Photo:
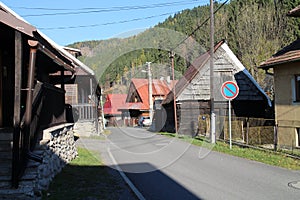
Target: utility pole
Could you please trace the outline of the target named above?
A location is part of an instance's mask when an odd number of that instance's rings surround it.
[[[148,89],[149,105],[149,114],[151,123],[152,123],[153,115],[153,101],[152,97],[153,99],[152,94],[152,80],[151,65],[150,67],[151,62],[146,62],[146,63],[148,67]]]
[[[176,86],[175,81],[175,76],[174,61],[174,53],[172,50],[169,55],[169,56],[171,60],[172,73],[173,87],[173,96],[174,102],[173,100],[174,117],[175,129],[175,133],[177,133],[178,132],[177,119],[176,102],[176,97],[175,84]]]
[[[214,13],[213,0],[210,0],[210,111],[211,117],[210,122],[211,120],[210,127],[210,139],[212,144],[214,144],[216,142],[215,123],[215,116],[216,118],[214,111]]]

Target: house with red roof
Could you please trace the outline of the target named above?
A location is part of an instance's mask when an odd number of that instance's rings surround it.
[[[126,100],[126,103],[124,107],[120,109],[123,113],[128,113],[131,119],[131,125],[136,125],[137,123],[137,119],[141,116],[148,117],[149,115],[150,108],[149,101],[149,80],[147,79],[143,79],[133,78],[131,81],[128,92]],[[174,81],[170,81],[157,79],[153,79],[152,82],[152,101],[155,107],[156,102],[161,102],[171,90],[174,84]]]
[[[127,94],[109,94],[106,96],[106,100],[103,106],[103,110],[105,119],[108,121],[108,125],[116,125],[122,118],[122,113],[119,109],[125,106],[125,102],[127,97]]]
[[[277,128],[277,143],[278,147],[291,148],[300,148],[300,66],[300,38],[282,49],[272,56],[272,57],[261,63],[260,68],[264,69],[267,74],[273,74],[274,78],[274,90],[275,96],[274,100],[275,104],[275,121]],[[300,17],[300,6],[299,6],[289,11],[287,15],[291,17]],[[273,72],[268,70],[273,69]]]

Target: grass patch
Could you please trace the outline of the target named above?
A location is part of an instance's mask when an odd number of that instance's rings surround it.
[[[122,189],[116,181],[116,180],[108,170],[108,167],[104,166],[100,159],[93,153],[84,148],[78,148],[78,154],[79,156],[66,166],[54,179],[51,183],[48,190],[43,193],[43,199],[55,200],[62,199],[119,199],[118,194]]]
[[[240,147],[236,145],[232,145],[232,149],[229,148],[229,144],[228,144],[224,142],[217,141],[215,145],[214,145],[210,143],[208,138],[204,137],[200,137],[192,138],[187,136],[177,135],[172,133],[168,133],[162,132],[158,134],[164,135],[170,137],[175,137],[181,139],[194,145],[199,146],[205,147],[214,151],[215,151],[252,160],[260,162],[271,165],[285,168],[293,170],[300,170],[300,160],[288,157],[280,152],[266,151],[256,149]]]

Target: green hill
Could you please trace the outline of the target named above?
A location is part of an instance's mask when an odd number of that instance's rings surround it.
[[[156,26],[134,36],[127,38],[115,38],[107,40],[79,42],[69,45],[72,47],[77,48],[82,50],[83,55],[80,59],[87,65],[96,71],[98,77],[102,84],[108,86],[114,83],[121,84],[126,84],[131,77],[146,77],[146,73],[142,73],[146,62],[152,62],[152,65],[157,68],[154,78],[159,78],[162,74],[166,75],[170,74],[170,64],[169,51],[173,50],[175,53],[175,68],[178,74],[183,73],[193,59],[209,49],[209,5],[205,5],[181,11],[173,16],[168,17],[165,21],[158,24]],[[258,65],[277,51],[291,42],[300,37],[300,32],[299,28],[300,20],[297,18],[291,18],[286,16],[287,12],[300,4],[300,0],[232,0],[225,4],[215,3],[214,7],[217,11],[215,15],[215,43],[223,38],[227,40],[229,46],[254,77],[264,88],[266,84],[264,80],[265,76],[263,72],[257,69]]]

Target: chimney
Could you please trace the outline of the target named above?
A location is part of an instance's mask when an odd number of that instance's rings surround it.
[[[171,80],[170,79],[170,75],[169,77],[168,75],[166,79],[168,84],[170,84]]]

